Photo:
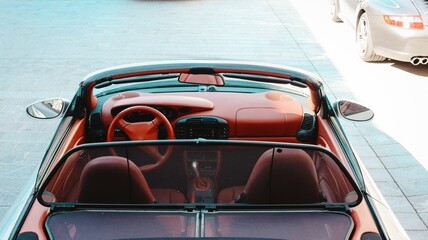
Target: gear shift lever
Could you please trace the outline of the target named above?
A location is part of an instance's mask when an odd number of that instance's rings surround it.
[[[192,163],[192,167],[195,173],[197,179],[198,178],[200,179],[199,165],[200,164],[196,161],[193,161]]]
[[[199,165],[198,161],[193,161],[192,164],[192,168],[194,171],[195,172],[194,185],[195,190],[200,191],[207,191],[210,187],[210,182],[208,179],[201,177],[199,169]]]

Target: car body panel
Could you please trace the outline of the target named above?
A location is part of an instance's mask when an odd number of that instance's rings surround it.
[[[403,228],[399,223],[397,219],[378,188],[376,186],[373,180],[368,171],[358,156],[354,152],[353,148],[349,142],[340,125],[337,118],[332,117],[330,122],[324,123],[331,125],[331,129],[336,132],[329,133],[337,135],[337,138],[341,139],[340,143],[348,143],[342,145],[341,148],[342,149],[341,154],[345,154],[348,155],[348,158],[352,158],[356,160],[351,162],[357,164],[353,166],[354,170],[353,172],[362,175],[356,179],[363,180],[357,183],[361,185],[361,186],[366,193],[367,191],[366,201],[370,202],[371,205],[377,206],[370,209],[375,212],[381,216],[378,223],[382,228],[389,229],[383,233],[386,235],[384,237],[388,239],[407,239],[409,238]],[[326,121],[320,121],[322,123]]]

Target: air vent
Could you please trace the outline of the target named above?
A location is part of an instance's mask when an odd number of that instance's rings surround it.
[[[207,117],[203,117],[205,118],[191,118],[187,119],[186,123],[189,124],[213,124],[218,123],[218,120],[215,118]]]
[[[101,119],[101,117],[100,113],[93,113],[95,114],[91,114],[89,120],[89,124],[90,126],[88,127],[95,129],[102,129],[103,127]]]
[[[314,115],[309,113],[305,113],[303,117],[303,118],[300,129],[297,133],[297,139],[302,142],[313,142],[316,140],[317,130],[316,124],[316,120]]]
[[[315,120],[314,122],[314,116],[310,114],[306,113],[305,112],[304,117],[301,125],[301,129],[306,130],[311,130],[313,128]]]
[[[187,119],[186,123],[189,124],[199,124],[203,123],[203,119],[201,118],[191,118]]]

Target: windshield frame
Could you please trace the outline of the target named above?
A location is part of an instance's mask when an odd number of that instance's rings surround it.
[[[81,112],[75,114],[78,116],[84,116],[84,108],[90,111],[96,107],[97,99],[94,93],[94,88],[98,85],[103,84],[107,85],[115,81],[129,80],[129,78],[153,75],[180,73],[197,74],[236,74],[255,75],[267,77],[267,81],[278,83],[280,82],[302,86],[306,86],[309,88],[311,104],[314,112],[318,113],[323,106],[325,95],[320,78],[313,73],[299,69],[280,65],[253,62],[235,61],[172,61],[154,62],[125,65],[115,67],[101,70],[88,75],[84,79],[78,92],[79,104],[83,104],[78,108]],[[253,79],[252,81],[261,81]]]

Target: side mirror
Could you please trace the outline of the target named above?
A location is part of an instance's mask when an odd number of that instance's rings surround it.
[[[367,121],[371,120],[374,116],[374,112],[370,109],[360,104],[351,101],[345,100],[341,100],[335,103],[335,110],[339,115],[339,116],[352,121]]]
[[[62,99],[46,99],[48,100],[43,100],[32,104],[26,108],[26,113],[32,117],[39,119],[51,119],[56,118],[64,114],[67,109],[69,105],[69,101]]]

